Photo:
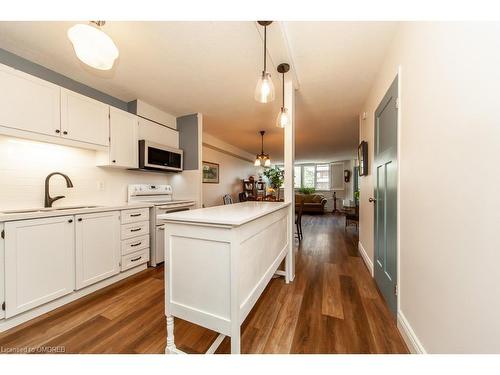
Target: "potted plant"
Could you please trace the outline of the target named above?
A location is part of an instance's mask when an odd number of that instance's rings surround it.
[[[284,182],[284,171],[279,168],[275,166],[276,167],[266,169],[263,173],[264,175],[267,179],[271,188],[276,191],[277,191],[277,200],[279,200],[279,193],[280,189]]]
[[[315,188],[311,188],[303,187],[299,189],[299,193],[306,195],[313,194],[315,193]]]

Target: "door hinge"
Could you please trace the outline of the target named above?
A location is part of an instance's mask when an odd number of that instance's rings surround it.
[[[1,233],[1,238],[4,239],[5,239],[5,230],[2,230]]]
[[[6,305],[4,301],[2,304],[2,310],[5,311],[6,311]]]
[[[397,297],[398,293],[398,286],[396,283],[394,286],[394,295],[396,295]]]
[[[395,103],[396,109],[398,109],[400,104],[399,101],[400,101],[399,97],[397,97]]]

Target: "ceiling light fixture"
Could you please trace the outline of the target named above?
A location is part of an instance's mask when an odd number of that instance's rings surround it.
[[[285,87],[284,89],[285,78],[284,76],[286,72],[288,72],[290,68],[289,64],[286,63],[282,63],[277,67],[277,71],[282,74],[282,105],[279,113],[277,119],[276,126],[280,128],[284,128],[289,124],[290,120],[287,108],[285,106]]]
[[[267,28],[273,21],[258,21],[258,24],[264,27],[264,67],[262,72],[259,77],[255,91],[255,100],[262,103],[268,103],[273,101],[275,96],[273,83],[271,77],[270,73],[266,72],[267,40]]]
[[[265,132],[264,130],[260,131],[261,137],[261,153],[256,156],[256,159],[254,165],[257,166],[263,166],[268,167],[271,165],[271,161],[269,155],[265,153],[264,154],[263,145],[263,139]]]
[[[94,68],[101,70],[109,70],[113,67],[114,61],[119,57],[119,52],[113,41],[101,28],[105,23],[105,21],[90,21],[90,24],[77,24],[68,29],[67,35],[71,42],[78,58],[84,63]]]

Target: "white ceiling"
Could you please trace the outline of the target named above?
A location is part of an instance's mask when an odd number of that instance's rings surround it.
[[[204,130],[225,141],[252,153],[260,151],[259,129],[266,130],[265,149],[276,161],[282,157],[283,132],[274,125],[281,98],[279,77],[274,68],[271,72],[277,92],[276,99],[272,104],[259,104],[252,98],[257,78],[262,68],[262,42],[259,31],[254,22],[108,22],[103,28],[114,40],[120,51],[120,58],[111,72],[97,72],[79,62],[66,35],[66,30],[76,22],[0,22],[0,47],[125,101],[129,101],[139,98],[177,116],[197,112],[204,113]],[[388,22],[274,22],[268,30],[270,55],[276,58],[271,49],[276,39],[288,40],[287,58],[294,68],[299,87],[296,93],[296,159],[302,161],[324,161],[344,159],[353,156],[358,142],[358,114],[394,33],[397,24]],[[270,65],[282,62],[272,59]]]

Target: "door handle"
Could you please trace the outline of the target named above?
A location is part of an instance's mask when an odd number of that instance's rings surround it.
[[[375,203],[376,201],[377,200],[371,197],[367,200],[371,203]]]

